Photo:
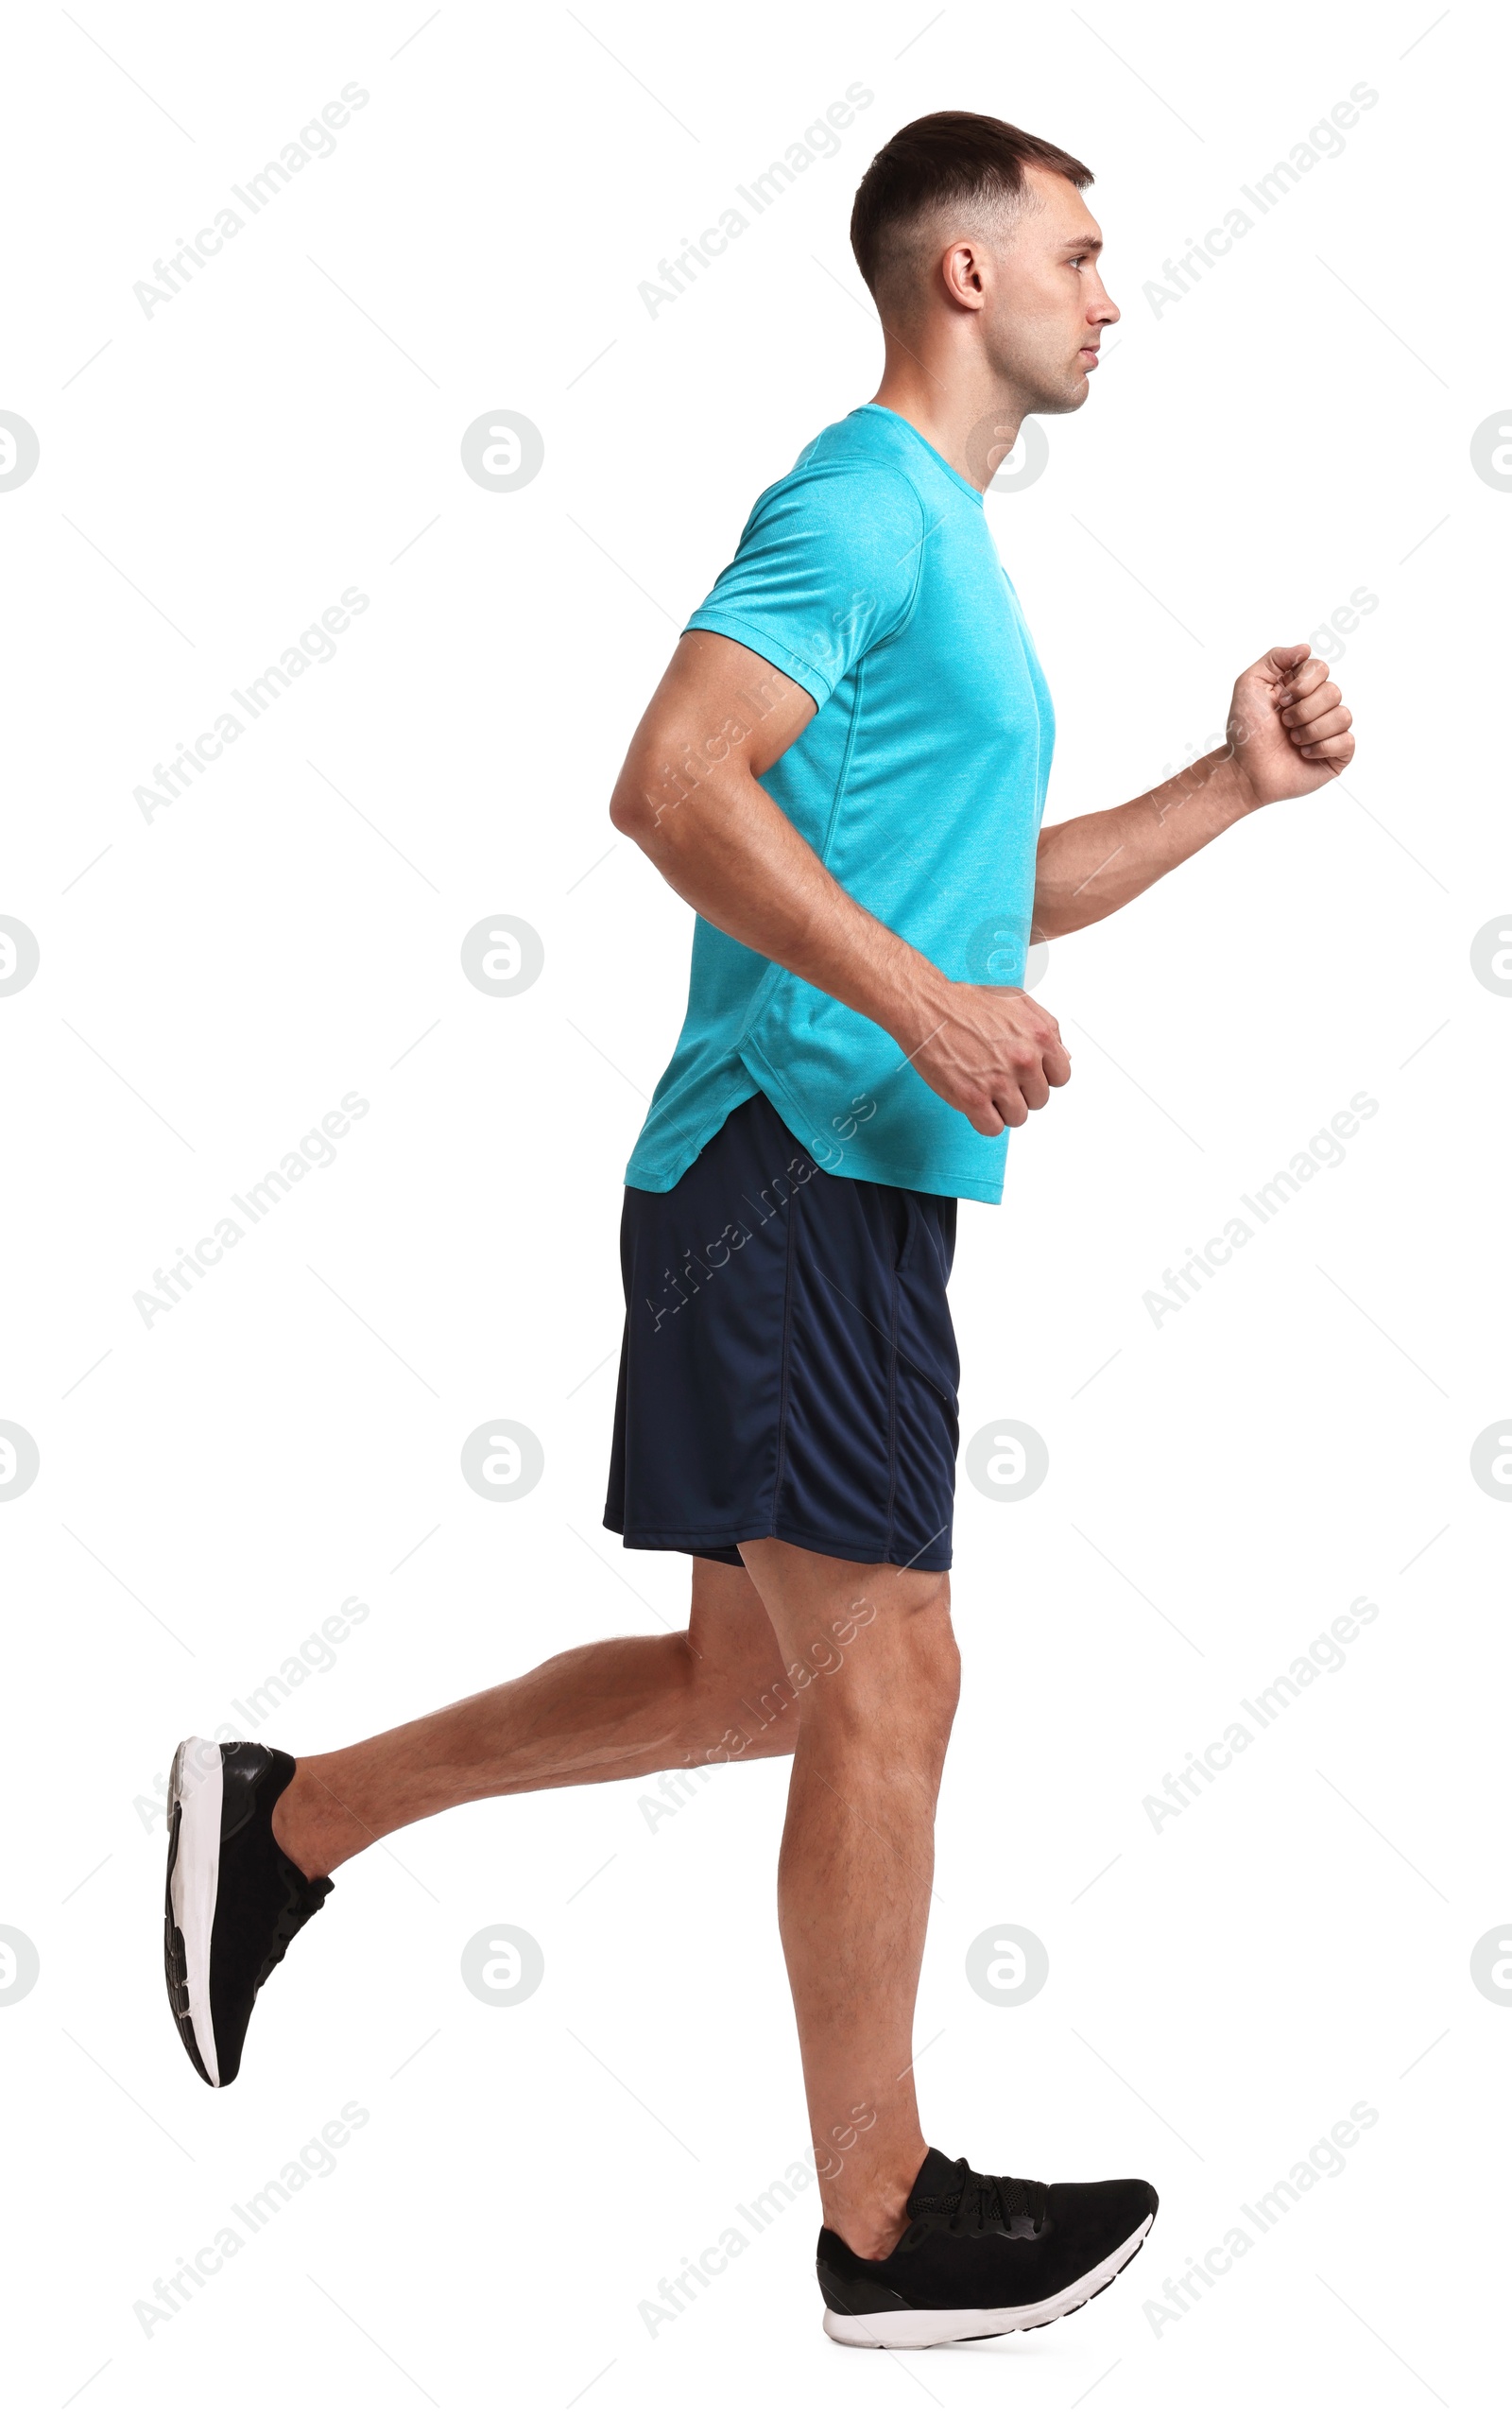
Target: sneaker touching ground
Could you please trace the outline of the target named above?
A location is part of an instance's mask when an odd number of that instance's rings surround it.
[[[861,2258],[829,2227],[818,2235],[817,2273],[826,2307],[824,2329],[836,2341],[856,2347],[921,2348],[1042,2326],[1086,2305],[1139,2253],[1159,2206],[1155,2188],[1140,2179],[1051,2185],[981,2173],[930,2148],[907,2201],[907,2226],[894,2250],[880,2261]]]
[[[201,2079],[215,2088],[235,2080],[256,1995],[300,1929],[318,1911],[335,1885],[328,1879],[308,1880],[279,1848],[272,1832],[272,1808],[295,1773],[294,1759],[280,1751],[254,1743],[218,1744],[194,1736],[181,1742],[174,1757],[167,1801],[168,1836],[164,1956],[168,2000],[187,2054]]]

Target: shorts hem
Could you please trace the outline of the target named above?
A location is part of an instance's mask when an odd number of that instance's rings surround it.
[[[876,1541],[840,1540],[805,1531],[785,1521],[738,1535],[621,1529],[606,1516],[602,1526],[620,1536],[625,1549],[676,1551],[696,1556],[734,1551],[741,1543],[771,1540],[787,1543],[826,1557],[870,1566],[917,1569],[941,1575],[952,1567],[951,1548],[935,1542],[907,1560],[874,1549]]]

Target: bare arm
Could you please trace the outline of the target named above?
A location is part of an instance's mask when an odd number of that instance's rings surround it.
[[[1051,940],[1086,926],[1112,913],[1246,816],[1277,800],[1307,794],[1338,775],[1354,752],[1350,716],[1324,664],[1302,647],[1276,648],[1243,674],[1235,688],[1225,748],[1212,751],[1150,792],[1120,806],[1046,828],[1040,838],[1033,926],[1035,940]]]
[[[869,914],[834,880],[757,779],[799,735],[816,709],[807,692],[751,651],[713,632],[684,634],[632,740],[610,809],[615,827],[634,838],[673,889],[713,924],[876,1023],[896,1040],[928,1083],[987,1135],[1022,1124],[1071,1073],[1055,1019],[1022,991],[951,982],[922,955]]]
[[[753,652],[716,633],[685,632],[642,719],[612,795],[613,824],[635,840],[673,889],[712,924],[878,1024],[933,1088],[985,1135],[1022,1124],[1071,1074],[1056,1019],[1021,989],[954,982],[850,897],[760,785],[759,778],[797,737],[816,710],[809,693]],[[1246,814],[1276,799],[1304,794],[1336,776],[1353,753],[1350,718],[1322,663],[1298,647],[1274,648],[1236,683],[1226,747],[1130,803],[1051,827],[1040,835],[1033,926],[1035,938],[1055,938],[1106,917]]]

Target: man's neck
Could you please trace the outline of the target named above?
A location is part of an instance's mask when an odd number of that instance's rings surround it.
[[[1028,405],[976,363],[932,361],[911,351],[890,333],[885,372],[873,401],[908,422],[949,464],[979,492],[984,492],[1016,440]]]

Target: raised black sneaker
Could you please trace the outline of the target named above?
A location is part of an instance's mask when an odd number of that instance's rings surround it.
[[[308,1880],[281,1850],[272,1833],[272,1807],[294,1775],[295,1762],[286,1753],[256,1743],[219,1744],[193,1736],[180,1743],[173,1760],[167,1803],[168,1839],[164,1959],[169,2004],[190,2060],[206,2083],[220,2088],[235,2079],[256,1995],[299,1930],[317,1912],[335,1885],[327,1878]]]
[[[906,2202],[907,2225],[893,2252],[880,2260],[862,2259],[829,2227],[819,2232],[816,2271],[826,2306],[825,2330],[834,2340],[857,2347],[917,2349],[1042,2326],[1078,2308],[1106,2288],[1139,2251],[1159,2208],[1155,2188],[1139,2179],[1053,2185],[979,2173],[930,2148]]]

